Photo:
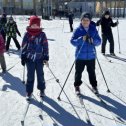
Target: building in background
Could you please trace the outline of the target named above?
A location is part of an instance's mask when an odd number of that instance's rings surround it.
[[[73,12],[75,16],[80,16],[81,13],[87,11],[91,13],[93,15],[91,16],[97,17],[101,16],[103,11],[109,9],[112,14],[112,16],[117,17],[125,17],[126,13],[126,0],[0,0],[0,13],[5,12],[8,14],[23,14],[21,15],[27,14],[31,15],[32,14],[42,15],[43,17],[58,16],[66,16],[69,11],[71,11]]]
[[[82,14],[80,13],[85,12],[87,11],[91,13],[93,15],[91,16],[97,17],[101,16],[103,12],[103,11],[107,10],[111,10],[110,11],[112,14],[112,16],[117,17],[125,17],[126,13],[126,0],[72,0],[72,1],[68,3],[68,6],[69,10],[73,11],[74,12],[76,16]]]

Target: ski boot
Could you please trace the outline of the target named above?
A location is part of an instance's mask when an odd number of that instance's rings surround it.
[[[76,85],[75,90],[77,96],[81,95],[80,88],[81,87],[77,86]]]

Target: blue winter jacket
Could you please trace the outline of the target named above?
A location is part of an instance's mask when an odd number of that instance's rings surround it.
[[[46,36],[44,32],[42,32],[38,35],[36,36],[32,36],[27,32],[26,32],[24,37],[23,40],[22,45],[22,49],[21,58],[25,60],[32,60],[33,62],[37,60],[41,60],[41,61],[43,60],[47,60],[48,62],[49,58],[48,49],[48,44]]]
[[[90,24],[89,27],[88,31],[86,31],[82,25],[81,23],[80,26],[75,30],[71,39],[72,46],[73,44],[76,48],[76,50],[75,55],[76,59],[84,60],[88,60],[95,59],[96,57],[96,53],[95,46],[97,46],[101,44],[101,39],[98,34],[98,32],[95,26]],[[93,40],[93,44],[92,44],[88,42],[83,40],[83,36],[87,35],[88,34]]]

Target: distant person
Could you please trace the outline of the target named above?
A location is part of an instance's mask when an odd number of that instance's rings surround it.
[[[40,89],[40,97],[42,98],[45,94],[45,90],[46,86],[45,85],[44,72],[43,70],[44,64],[48,66],[49,55],[48,50],[48,42],[46,36],[47,35],[43,32],[41,27],[40,26],[40,21],[41,21],[39,17],[35,16],[31,16],[30,18],[29,25],[26,30],[28,30],[27,31],[24,36],[22,44],[21,62],[22,65],[24,66],[26,63],[27,71],[27,76],[26,89],[27,95],[26,99],[29,101],[31,99],[33,91],[34,84],[35,78],[35,70],[37,74],[37,87],[39,91]]]
[[[104,56],[105,55],[105,51],[107,40],[109,41],[110,45],[110,50],[109,50],[111,55],[114,56],[115,56],[114,49],[114,41],[111,27],[114,27],[118,25],[118,21],[114,23],[113,23],[112,19],[110,15],[110,12],[109,11],[105,11],[103,15],[100,20],[98,20],[96,24],[97,24],[97,26],[101,25],[102,35],[102,43],[101,52]]]
[[[20,45],[17,39],[17,33],[21,38],[21,35],[19,31],[16,23],[13,18],[14,17],[10,17],[6,27],[7,41],[6,47],[6,51],[10,50],[9,49],[9,47],[11,39],[13,39],[18,50],[20,50]]]
[[[7,18],[5,13],[3,13],[1,18],[0,19],[0,32],[3,37],[5,44],[6,42],[6,28]]]
[[[73,32],[73,18],[74,16],[72,12],[71,11],[68,15],[69,22],[70,28],[70,32]]]
[[[80,12],[82,15],[82,5],[80,8]]]

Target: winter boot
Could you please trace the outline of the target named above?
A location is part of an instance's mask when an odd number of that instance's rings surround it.
[[[43,98],[45,95],[45,91],[43,90],[41,91],[40,92],[40,98]]]
[[[101,52],[103,53],[101,54],[105,56],[105,53]]]
[[[78,86],[76,86],[75,89],[76,94],[78,95],[82,94],[80,92],[80,87]]]
[[[29,102],[31,100],[32,94],[33,93],[27,93],[26,98],[27,101]]]
[[[6,73],[6,69],[3,69],[2,72],[4,75]]]
[[[115,53],[110,53],[111,56],[116,56]]]
[[[95,94],[98,95],[99,93],[97,87],[93,87],[92,89]]]

